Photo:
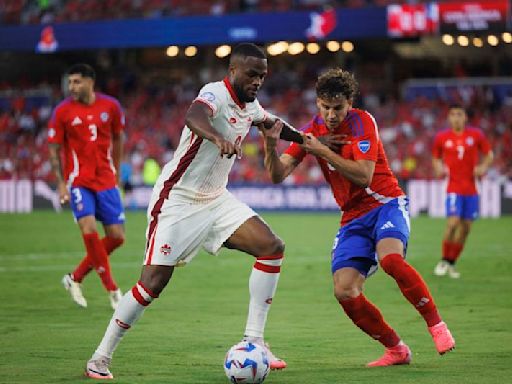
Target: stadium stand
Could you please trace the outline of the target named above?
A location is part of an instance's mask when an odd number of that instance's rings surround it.
[[[317,9],[324,6],[343,7],[355,8],[369,6],[384,6],[389,4],[412,3],[417,3],[417,1],[405,0],[311,0],[199,0],[192,1],[184,0],[150,0],[146,1],[138,0],[40,0],[36,1],[22,0],[0,0],[0,24],[39,24],[100,20],[126,19],[133,18],[156,18],[174,16],[213,15],[247,12],[261,12]]]
[[[476,81],[469,78],[455,86],[448,81],[420,82],[421,86],[410,82],[403,85],[402,97],[385,92],[362,81],[360,100],[356,103],[373,113],[379,125],[381,135],[393,170],[403,181],[412,178],[432,178],[430,148],[435,133],[445,125],[446,110],[450,102],[461,102],[469,111],[471,124],[482,128],[491,141],[496,155],[493,173],[512,177],[512,84],[504,79],[502,84],[495,78],[490,82],[483,79]],[[220,68],[195,78],[192,73],[167,82],[153,82],[141,72],[129,75],[130,81],[115,73],[110,74],[102,87],[105,92],[119,98],[126,111],[127,121],[126,160],[131,167],[131,185],[142,184],[142,169],[145,158],[154,158],[162,165],[169,160],[178,142],[186,110],[200,86],[201,81],[222,78],[222,72]],[[45,84],[31,84],[15,87],[11,84],[3,84],[0,93],[0,179],[41,179],[52,181],[46,146],[46,126],[52,108],[61,97],[59,87]],[[260,102],[271,111],[285,118],[297,127],[303,127],[315,111],[314,82],[316,71],[312,68],[298,64],[293,69],[286,65],[276,66],[269,76],[259,95]],[[261,183],[270,181],[263,167],[261,142],[257,130],[253,130],[244,143],[244,157],[234,167],[230,181]],[[315,162],[311,159],[303,164],[287,183],[294,184],[323,184],[323,178]]]

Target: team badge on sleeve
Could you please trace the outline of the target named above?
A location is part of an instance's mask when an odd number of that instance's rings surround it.
[[[100,114],[100,118],[102,122],[107,122],[109,117],[109,114],[107,112],[103,112]]]
[[[211,102],[215,100],[215,95],[211,92],[205,92],[201,94],[198,97],[210,102]]]
[[[357,143],[359,149],[362,153],[366,153],[369,151],[370,147],[370,143],[368,140],[364,140],[359,142],[358,141],[358,145]]]

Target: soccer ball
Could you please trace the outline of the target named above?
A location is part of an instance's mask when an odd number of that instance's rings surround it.
[[[224,362],[224,368],[226,375],[231,382],[232,383],[248,383],[255,384],[262,383],[265,379],[269,372],[270,367],[266,351],[263,347],[257,344],[243,341],[230,348],[226,355]]]

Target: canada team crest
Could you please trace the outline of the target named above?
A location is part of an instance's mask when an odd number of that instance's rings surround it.
[[[171,252],[171,246],[168,244],[164,244],[160,249],[160,251],[163,255],[168,256]]]

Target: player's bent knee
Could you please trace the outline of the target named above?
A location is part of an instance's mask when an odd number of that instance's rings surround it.
[[[251,254],[257,257],[267,256],[271,255],[280,254],[284,253],[285,248],[285,244],[280,238],[275,236],[276,237],[269,237],[264,240],[259,242],[259,244],[255,244]]]
[[[158,296],[163,290],[168,283],[172,275],[174,268],[173,266],[145,266],[143,269],[140,280],[144,286],[148,288],[152,292]]]
[[[274,252],[271,254],[284,253],[285,249],[285,244],[283,240],[282,240],[278,237],[276,237],[274,241]]]
[[[267,250],[264,251],[265,255],[269,255],[280,254],[284,253],[285,247],[285,245],[283,241],[278,237],[274,237],[269,243],[268,247],[267,245]]]
[[[354,298],[360,295],[362,291],[361,291],[359,287],[355,286],[347,285],[349,286],[340,285],[338,285],[334,287],[334,295],[337,301],[342,301]]]
[[[115,248],[117,248],[121,246],[125,241],[125,236],[126,235],[122,234],[119,236],[113,237],[111,238],[113,243],[114,246],[115,244]]]

